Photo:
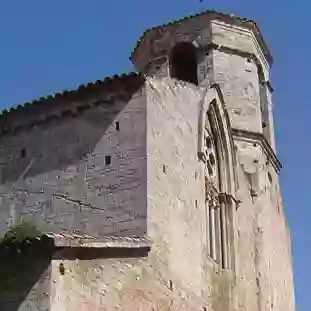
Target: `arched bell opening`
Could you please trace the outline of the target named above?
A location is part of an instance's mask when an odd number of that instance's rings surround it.
[[[195,46],[191,43],[183,42],[179,43],[172,49],[170,57],[171,68],[171,77],[183,81],[191,83],[196,85],[198,84],[197,67],[197,55]]]

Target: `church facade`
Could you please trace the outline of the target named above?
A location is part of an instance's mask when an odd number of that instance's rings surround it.
[[[284,214],[278,177],[281,166],[276,154],[272,107],[272,88],[269,75],[273,59],[255,22],[231,15],[208,11],[144,31],[130,57],[137,72],[109,78],[37,100],[3,112],[0,118],[0,232],[3,237],[0,246],[0,309],[4,311],[26,310],[81,311],[137,310],[266,311],[295,311],[290,234]]]

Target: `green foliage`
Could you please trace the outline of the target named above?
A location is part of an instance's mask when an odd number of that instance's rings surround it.
[[[10,241],[11,242],[19,243],[23,241],[28,238],[32,238],[39,237],[41,236],[41,232],[33,225],[27,222],[24,221],[20,224],[10,228],[5,234],[3,238],[2,242]]]

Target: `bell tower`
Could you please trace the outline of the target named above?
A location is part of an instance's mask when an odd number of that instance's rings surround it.
[[[203,13],[191,16],[177,21],[147,30],[139,40],[130,58],[137,70],[148,76],[171,77],[203,87],[208,87],[216,83],[220,86],[224,95],[232,127],[237,130],[262,134],[271,148],[275,150],[271,97],[272,89],[269,79],[269,71],[273,61],[272,57],[263,39],[255,22],[248,19],[223,14],[212,11],[208,11]]]
[[[183,20],[147,30],[139,40],[130,58],[137,70],[149,76],[171,77],[198,85],[202,85],[207,73],[206,63],[209,58],[206,49],[209,45],[211,41],[211,32],[208,15],[204,14],[183,19]]]
[[[210,259],[236,281],[228,290],[230,303],[226,306],[215,306],[214,310],[234,310],[229,305],[235,304],[235,310],[294,310],[293,283],[289,232],[283,211],[278,175],[281,165],[276,155],[272,109],[272,88],[269,75],[273,60],[256,23],[248,19],[212,11],[208,11],[144,31],[130,57],[137,71],[156,79],[147,79],[146,87],[148,157],[149,176],[157,176],[148,189],[149,215],[155,215],[148,224],[149,231],[169,236],[170,252],[178,254],[177,258],[170,257],[172,264],[176,258],[176,263],[170,269],[190,282],[197,279],[192,272],[186,277],[182,272],[197,268],[202,259]],[[196,225],[193,219],[185,224],[181,222],[190,212],[199,215]],[[172,220],[170,226],[161,222],[164,218]],[[194,249],[186,257],[186,246]],[[198,292],[204,287],[205,281],[198,285]],[[253,294],[240,295],[250,290]],[[162,211],[163,218],[156,219]],[[226,300],[221,296],[219,304]]]
[[[269,72],[273,61],[272,57],[256,23],[251,20],[232,15],[228,15],[212,11],[207,11],[145,31],[131,55],[131,59],[137,70],[147,76],[168,77],[189,83],[203,90],[216,84],[221,91],[229,117],[237,151],[241,158],[241,162],[246,171],[247,177],[250,181],[251,192],[256,195],[264,185],[259,182],[258,170],[253,164],[266,165],[272,168],[276,187],[278,187],[277,175],[281,166],[275,154],[275,144],[272,108],[272,88],[269,78]],[[249,162],[253,162],[252,169],[247,169]],[[190,109],[192,103],[188,104]]]

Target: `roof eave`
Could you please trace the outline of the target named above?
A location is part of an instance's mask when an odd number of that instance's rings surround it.
[[[203,12],[192,15],[187,16],[183,18],[164,24],[150,28],[145,31],[138,40],[131,54],[130,59],[132,62],[135,57],[135,55],[141,44],[148,34],[156,30],[157,30],[169,27],[175,24],[195,18],[200,17],[198,16],[206,15],[210,17],[210,21],[213,20],[218,20],[223,21],[227,23],[236,25],[248,28],[248,29],[252,30],[260,46],[269,65],[272,66],[273,62],[273,58],[256,22],[250,19],[239,17],[232,14],[228,14],[222,13],[215,11],[208,10]]]

